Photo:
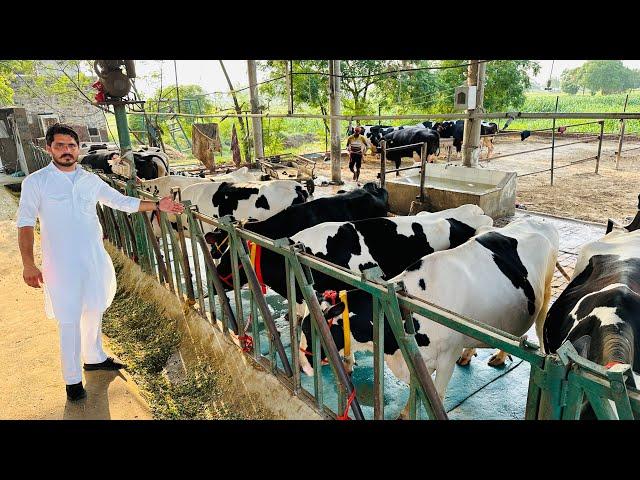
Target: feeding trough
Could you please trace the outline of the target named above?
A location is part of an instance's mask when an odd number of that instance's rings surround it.
[[[517,176],[516,172],[506,172],[495,170],[472,168],[431,163],[425,165],[425,186],[424,191],[426,204],[429,211],[437,211],[457,207],[464,204],[475,204],[481,207],[485,213],[495,219],[514,214],[515,208],[516,180]],[[391,212],[404,215],[408,214],[412,203],[420,195],[420,172],[408,176],[398,177],[387,176],[385,186],[389,193],[389,208]]]

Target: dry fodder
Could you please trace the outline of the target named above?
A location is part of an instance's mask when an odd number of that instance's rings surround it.
[[[193,320],[187,317],[196,313],[183,311],[178,300],[132,262],[107,243],[118,277],[118,289],[114,302],[104,315],[104,332],[111,338],[114,352],[125,362],[148,402],[156,419],[251,419],[275,418],[258,399],[238,386],[229,372],[222,368],[223,362],[209,351],[199,347],[192,337],[189,325]]]

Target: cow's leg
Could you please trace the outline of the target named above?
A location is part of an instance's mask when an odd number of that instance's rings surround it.
[[[352,351],[351,354],[343,357],[343,362],[345,369],[346,372],[350,377],[352,373],[354,365],[356,365],[354,353]]]
[[[300,347],[299,351],[300,367],[305,374],[309,376],[314,376],[314,370],[305,353],[304,352],[307,348],[307,339],[305,334],[300,335]]]
[[[456,359],[462,346],[462,344],[453,348],[446,346],[447,349],[439,354],[436,361],[436,377],[434,383],[436,390],[442,401],[443,401],[446,393],[447,386],[452,375],[456,363]]]
[[[464,348],[462,355],[457,359],[456,363],[461,366],[465,366],[469,365],[471,361],[473,356],[477,356],[477,352],[475,348]]]
[[[400,176],[399,170],[398,172],[397,169],[399,169],[401,164],[401,157],[399,157],[395,160],[396,170],[396,176]]]

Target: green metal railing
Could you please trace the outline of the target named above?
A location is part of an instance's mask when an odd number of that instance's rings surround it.
[[[156,238],[147,216],[140,213],[126,214],[98,204],[98,213],[105,235],[111,243],[137,262],[141,257],[141,245],[148,245],[149,273],[225,335],[255,361],[273,374],[295,395],[301,398],[327,417],[335,418],[346,412],[356,419],[364,419],[357,395],[333,341],[313,288],[313,270],[371,294],[373,304],[374,348],[374,419],[384,419],[384,320],[388,321],[410,372],[409,418],[416,419],[421,403],[430,419],[447,419],[446,414],[423,361],[412,329],[403,326],[411,313],[418,314],[522,359],[531,365],[525,419],[576,419],[580,416],[583,398],[588,400],[599,419],[632,419],[640,416],[640,392],[625,382],[633,375],[628,367],[608,370],[578,356],[567,341],[556,355],[546,355],[524,337],[517,337],[406,294],[402,285],[383,281],[377,275],[366,272],[360,275],[306,253],[301,245],[290,245],[287,239],[272,240],[244,229],[230,222],[228,217],[217,219],[202,214],[186,200],[183,214],[171,218],[160,212],[160,243]],[[288,316],[290,324],[291,362],[288,358],[249,257],[247,240],[281,256],[284,262],[287,285]],[[310,310],[313,351],[314,383],[312,394],[302,388],[298,352],[300,325],[294,309],[296,301],[296,286],[302,294]],[[227,231],[232,259],[232,278],[236,309],[232,308],[203,234],[203,223]],[[338,385],[338,413],[330,409],[324,403],[321,369],[321,346],[325,351]],[[240,267],[247,276],[250,296],[249,312],[243,312],[240,283]],[[145,222],[144,239],[138,238],[131,227],[130,215],[143,217]],[[133,184],[100,173],[101,178],[116,188],[132,191]],[[261,354],[260,323],[267,333],[268,355]],[[188,254],[183,225],[187,228],[191,242],[191,259]],[[155,196],[137,189],[138,197],[158,200]],[[216,300],[220,303],[221,318],[216,318]],[[201,271],[200,255],[204,256],[204,272]]]

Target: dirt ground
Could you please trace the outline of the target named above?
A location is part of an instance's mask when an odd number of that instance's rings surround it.
[[[599,172],[595,173],[595,159],[568,166],[571,162],[597,155],[598,141],[579,143],[556,149],[554,156],[554,167],[564,167],[554,170],[554,185],[550,186],[550,171],[533,175],[526,174],[550,168],[551,149],[502,158],[485,162],[486,148],[482,153],[481,168],[518,172],[516,202],[523,205],[529,210],[603,223],[610,217],[622,222],[633,217],[637,209],[640,186],[640,148],[625,153],[625,150],[640,146],[640,141],[625,141],[619,170],[615,170],[615,156],[618,140],[603,140]],[[523,141],[518,137],[496,137],[493,157],[551,146],[551,138],[532,136]],[[367,155],[364,160],[360,177],[360,183],[376,180],[380,167],[379,155]],[[316,164],[316,174],[331,179],[330,162]],[[352,181],[352,175],[348,168],[348,160],[345,153],[342,158],[342,178],[346,181]],[[575,138],[557,138],[556,145],[575,142]],[[438,162],[446,162],[446,149],[442,148]],[[404,158],[401,167],[413,166],[413,160]],[[461,156],[452,155],[451,162],[461,164]],[[401,171],[401,175],[409,175],[418,170]],[[395,168],[393,163],[387,161],[387,169]]]

